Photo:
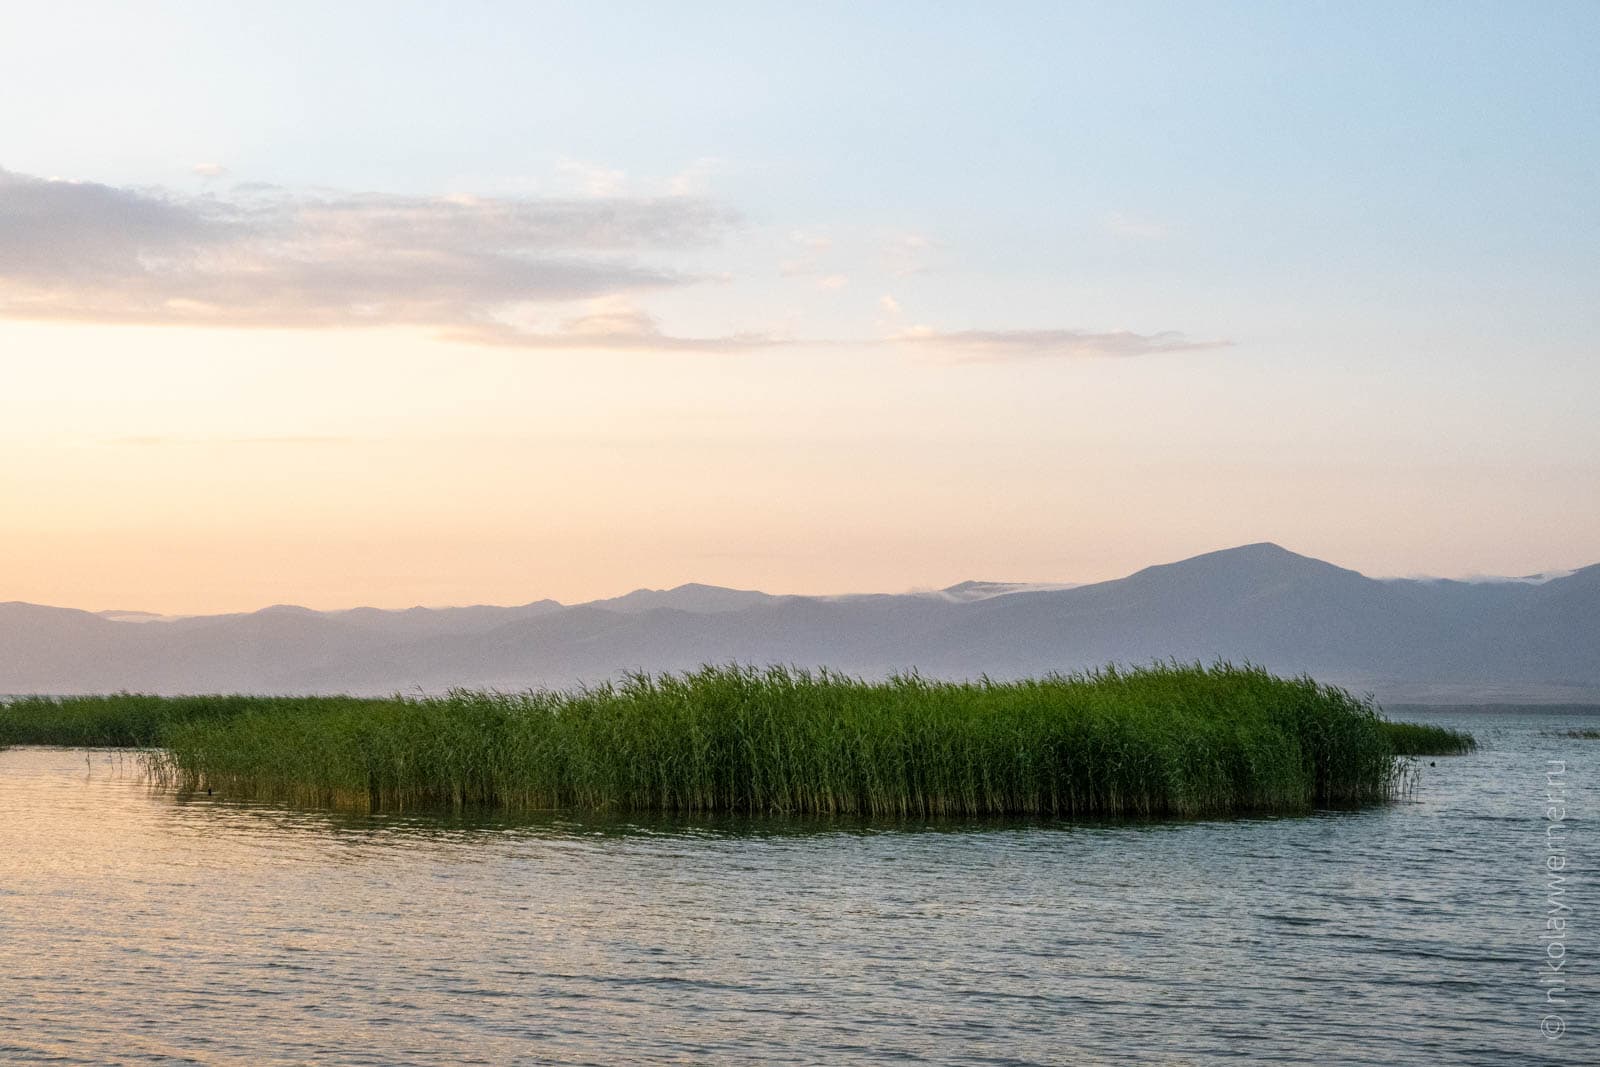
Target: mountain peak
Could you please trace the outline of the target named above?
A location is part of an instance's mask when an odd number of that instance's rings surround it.
[[[253,614],[262,615],[280,615],[311,616],[320,615],[321,613],[300,605],[288,604],[274,604],[260,609]]]
[[[690,612],[715,614],[742,610],[776,599],[770,594],[753,590],[734,589],[699,583],[687,583],[665,590],[640,588],[618,597],[588,602],[587,606],[628,614],[636,614],[663,608]]]
[[[1271,542],[1259,542],[1206,553],[1172,563],[1148,567],[1132,575],[1129,580],[1173,579],[1179,577],[1204,584],[1219,583],[1232,588],[1245,589],[1262,583],[1298,580],[1324,581],[1333,579],[1373,581],[1358,572],[1291,551]]]
[[[1194,558],[1205,558],[1209,556],[1227,556],[1239,558],[1315,560],[1314,558],[1293,552],[1274,542],[1263,541],[1246,544],[1203,554]]]

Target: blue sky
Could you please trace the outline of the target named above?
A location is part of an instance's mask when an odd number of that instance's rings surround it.
[[[41,518],[6,547],[35,563],[31,598],[145,597],[133,607],[247,606],[254,598],[399,602],[594,595],[694,578],[809,592],[935,584],[971,577],[1089,579],[1232,542],[1270,538],[1377,573],[1528,571],[1600,560],[1600,432],[1593,417],[1600,299],[1600,9],[1591,4],[457,4],[230,4],[18,6],[0,40],[0,169],[0,357],[22,371],[0,447],[40,458],[62,496],[112,472],[140,487],[115,515],[40,500]],[[318,438],[397,485],[425,466],[442,481],[495,466],[490,454],[553,473],[541,493],[592,493],[587,523],[675,530],[598,539],[580,523],[558,538],[536,516],[495,510],[509,483],[485,477],[456,503],[485,517],[441,532],[408,515],[388,570],[342,585],[282,545],[315,543],[322,559],[358,558],[361,545],[315,538],[387,506],[357,492],[343,512]],[[304,530],[221,526],[216,534],[276,560],[255,589],[230,578],[225,559],[149,588],[112,578],[148,569],[162,525],[154,500],[223,507],[191,461],[125,441],[299,441],[258,474],[276,487],[310,487]],[[758,478],[703,499],[747,455],[761,455],[802,511],[857,524],[854,538],[783,532],[734,518],[775,511]],[[655,466],[618,485],[650,502],[641,515],[600,505],[604,454],[649,425]],[[252,408],[248,386],[208,384],[192,363],[223,345],[228,373],[283,386],[276,407]],[[558,458],[515,420],[508,396],[571,423]],[[83,559],[60,547],[67,528],[115,534],[128,552]],[[171,386],[139,416],[113,404],[134,376]],[[498,540],[509,527],[538,545],[543,571]],[[971,519],[973,503],[1011,518],[994,530]],[[196,232],[249,233],[222,252]],[[145,228],[113,246],[101,237],[133,219]],[[282,287],[268,298],[248,288],[265,270]],[[431,577],[407,585],[408,560]]]

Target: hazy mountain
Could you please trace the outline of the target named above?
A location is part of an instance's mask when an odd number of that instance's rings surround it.
[[[667,590],[638,589],[622,596],[590,602],[590,606],[626,614],[637,614],[660,608],[705,614],[738,611],[778,599],[770,594],[757,591],[731,589],[695,583],[690,583]]]
[[[87,692],[126,689],[166,692],[241,690],[272,692],[440,690],[455,685],[513,688],[601,681],[629,669],[684,669],[706,662],[785,662],[876,675],[913,668],[938,677],[1012,676],[1166,658],[1250,660],[1284,672],[1304,672],[1397,701],[1600,700],[1600,564],[1551,578],[1462,582],[1425,579],[1377,579],[1260,543],[1152,567],[1118,580],[1072,587],[970,582],[933,592],[801,598],[691,584],[570,606],[547,600],[521,606],[322,612],[282,605],[247,614],[172,619],[131,611],[96,613],[18,603],[0,604],[0,692]]]
[[[562,611],[563,606],[556,601],[547,599],[519,606],[507,607],[480,605],[466,607],[430,608],[416,607],[400,610],[388,610],[364,607],[329,613],[330,617],[359,625],[367,629],[400,637],[412,637],[446,633],[472,633],[485,631],[507,623]]]

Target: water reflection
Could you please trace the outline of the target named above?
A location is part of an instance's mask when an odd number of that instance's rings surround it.
[[[169,801],[171,818],[217,833],[247,833],[254,825],[261,833],[317,833],[371,837],[474,840],[509,835],[549,838],[607,839],[627,837],[741,839],[924,834],[941,835],[1091,832],[1112,829],[1122,832],[1158,832],[1197,822],[1273,822],[1285,816],[1249,816],[1204,820],[1092,818],[1077,821],[1031,818],[909,818],[841,816],[757,816],[718,814],[677,815],[562,811],[510,813],[486,809],[428,810],[365,813],[303,807],[214,796],[173,796],[152,788],[153,799]],[[1356,811],[1321,811],[1312,817],[1352,816]]]

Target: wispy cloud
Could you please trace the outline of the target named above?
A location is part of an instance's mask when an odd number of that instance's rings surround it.
[[[931,269],[940,249],[936,242],[924,235],[915,233],[903,233],[887,237],[882,244],[882,252],[885,268],[894,276],[904,276],[922,273]]]
[[[691,196],[703,194],[711,178],[723,170],[726,162],[718,157],[702,157],[695,160],[669,179],[668,190],[674,196]]]
[[[1129,357],[1167,353],[1199,351],[1229,346],[1232,342],[1195,340],[1172,331],[1145,334],[1123,331],[1094,332],[1068,329],[940,331],[927,326],[916,326],[893,335],[889,340],[911,349],[962,362],[994,362],[1020,359]]]
[[[815,251],[827,251],[833,247],[834,241],[830,236],[798,230],[790,233],[790,241],[795,245]]]
[[[556,328],[545,330],[513,323],[487,322],[445,331],[441,339],[514,348],[576,350],[580,349],[730,352],[781,345],[788,342],[767,334],[744,332],[721,336],[676,336],[665,333],[651,315],[622,298],[612,297],[591,301],[585,313],[564,320]]]
[[[457,342],[532,349],[731,352],[798,343],[786,336],[732,330],[699,336],[671,334],[633,300],[642,292],[717,280],[640,259],[668,259],[719,240],[737,224],[731,212],[699,197],[594,195],[565,198],[385,195],[244,185],[202,195],[37,178],[0,170],[0,318],[168,325],[291,327],[415,326]],[[1194,340],[1180,333],[1095,332],[1075,329],[901,329],[890,320],[877,338],[814,340],[810,345],[896,345],[958,361],[1135,356],[1215,348],[1228,342]],[[824,289],[844,289],[851,277],[821,265],[834,244],[829,236],[797,231],[789,237],[801,260],[790,266]],[[919,234],[900,234],[885,246],[892,274],[917,273],[938,247]],[[885,295],[878,308],[892,319],[901,313],[898,302]],[[592,176],[601,191],[613,185],[610,173]],[[562,304],[583,309],[559,319]]]
[[[797,230],[790,233],[788,239],[788,256],[779,263],[780,273],[786,277],[815,277],[827,273],[824,264],[834,248],[834,240],[826,235]]]
[[[591,162],[563,157],[557,161],[557,171],[566,181],[584,195],[595,197],[613,197],[623,194],[627,185],[627,174],[622,170]]]
[[[169,191],[41,179],[0,170],[0,317],[125,323],[303,327],[312,326],[416,325],[454,333],[493,332],[519,306],[620,295],[700,281],[676,269],[637,262],[641,253],[699,247],[722,237],[735,223],[730,211],[693,197],[480,198],[467,196],[420,197],[237,186],[230,194],[185,195]]]

